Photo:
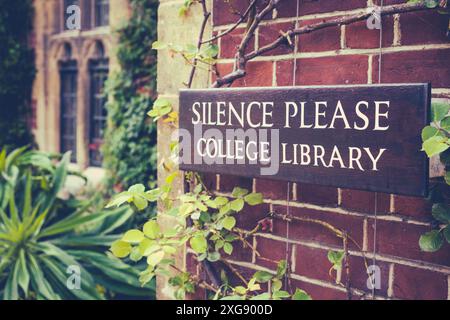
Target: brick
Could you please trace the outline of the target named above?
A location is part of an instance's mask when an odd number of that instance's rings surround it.
[[[291,216],[303,218],[314,219],[328,223],[336,228],[347,231],[350,236],[362,247],[363,237],[363,219],[359,217],[344,215],[323,210],[315,210],[306,208],[290,207],[289,210]],[[292,239],[319,243],[325,245],[342,247],[342,239],[338,238],[334,233],[323,226],[316,223],[293,220],[290,224],[290,228],[289,238]],[[286,237],[286,222],[279,219],[274,219],[274,229],[279,231],[278,236]],[[274,212],[282,215],[286,214],[286,206],[274,206]],[[353,243],[349,243],[349,247],[354,249],[358,248]]]
[[[394,298],[417,300],[446,300],[448,295],[448,284],[447,275],[433,271],[423,270],[407,266],[399,265],[395,265],[394,272]]]
[[[299,7],[299,14],[300,16],[304,15],[337,11],[343,11],[356,9],[363,8],[367,6],[367,0],[332,0],[334,1],[326,0],[301,0]],[[296,1],[281,1],[277,8],[278,13],[278,17],[296,17]]]
[[[341,207],[348,210],[361,212],[366,213],[373,214],[375,209],[375,193],[365,191],[355,190],[341,189]],[[377,214],[382,214],[389,213],[390,209],[390,195],[383,193],[378,193],[377,198]]]
[[[241,28],[237,28],[228,34],[224,36],[220,39],[220,53],[219,57],[225,59],[230,58],[234,58],[237,52],[237,49],[242,41],[245,30]],[[255,47],[255,38],[253,35],[246,50],[246,53],[252,52]]]
[[[340,27],[336,26],[337,27],[330,27],[316,31],[311,33],[305,34],[300,35],[298,39],[299,52],[315,52],[336,50],[340,49]],[[317,19],[313,20],[300,21],[300,27],[321,22],[326,19]]]
[[[402,215],[415,217],[420,218],[431,219],[431,212],[432,204],[424,198],[403,196],[395,195],[394,198],[394,212]]]
[[[291,282],[292,291],[295,292],[296,287],[305,291],[311,296],[313,300],[347,300],[347,296],[346,292],[337,289],[331,288],[326,287],[310,283],[294,279],[292,279]]]
[[[329,271],[331,264],[327,257],[328,251],[323,249],[307,247],[308,246],[297,245],[295,249],[296,250],[295,257],[295,271],[292,273],[299,275],[307,277],[313,279],[321,280],[331,282],[335,282],[336,273],[334,270],[332,274],[333,277],[330,276]]]
[[[450,87],[450,65],[448,62],[450,55],[450,49],[437,49],[435,50],[427,50],[408,52],[400,52],[385,54],[382,57],[382,77],[381,79],[383,83],[399,83],[403,82],[410,83],[424,83],[431,82],[434,88]],[[373,75],[373,80],[375,83],[378,79],[378,56],[374,56]]]
[[[437,11],[424,11],[422,12],[414,12],[402,14],[400,17],[401,35],[401,44],[404,45],[427,44],[448,43],[449,39],[445,36],[448,29],[449,18],[448,15],[438,13]]]
[[[239,13],[243,14],[248,7],[249,1],[235,0],[229,0],[225,1],[214,1],[213,10],[213,26],[228,24],[233,24],[239,20]],[[257,11],[260,12],[261,8],[263,8],[267,2],[267,0],[259,0],[257,4]],[[272,17],[269,13],[267,19]]]
[[[337,188],[317,185],[305,184],[297,183],[297,202],[309,203],[313,204],[330,206],[335,207],[338,203],[338,192]]]
[[[249,61],[246,70],[248,74],[244,77],[235,81],[232,86],[235,87],[244,87],[271,86],[273,82],[273,62],[269,61]],[[233,71],[233,63],[220,63],[216,66],[221,77]],[[213,81],[217,78],[213,75]]]
[[[450,266],[450,245],[446,243],[443,246],[438,252],[430,253],[421,251],[418,242],[421,235],[431,229],[425,226],[401,222],[377,220],[377,253],[397,257],[421,261],[429,262],[441,265]],[[368,236],[368,251],[373,252],[373,219],[369,219]]]
[[[221,253],[224,258],[231,259],[235,261],[251,262],[252,260],[253,251],[250,245],[254,244],[253,243],[253,239],[251,237],[246,240],[248,240],[250,244],[245,244],[241,241],[237,241],[233,242],[233,251],[231,255],[227,255],[227,254],[221,251]]]
[[[363,257],[355,256],[350,256],[349,260],[350,266],[350,284],[352,288],[358,289],[363,291],[370,295],[371,295],[373,289],[369,289],[367,285],[368,276],[366,267],[366,263],[369,265],[372,265],[372,259],[366,259],[366,262],[365,262]],[[377,261],[376,264],[380,269],[380,289],[375,290],[375,294],[381,296],[387,297],[387,293],[389,284],[389,264],[381,261]],[[345,283],[347,277],[345,273],[346,272],[342,272],[342,279],[341,281]]]
[[[378,48],[380,43],[379,35],[380,31],[377,29],[368,29],[366,21],[359,21],[346,26],[346,31],[345,35],[346,39],[346,48],[361,49],[374,48]],[[394,24],[394,20],[392,16],[388,17],[383,17],[383,29],[382,46],[385,47],[391,46],[393,42],[394,34],[393,28]]]
[[[297,67],[296,69],[297,75],[296,79],[297,85],[323,85],[346,84],[363,84],[367,82],[368,57],[363,55],[348,55],[344,56],[327,57],[315,58],[302,58],[297,60]],[[292,85],[292,78],[293,60],[283,61],[277,63],[277,85]]]
[[[282,260],[286,260],[286,243],[281,241],[260,237],[256,237],[256,249],[259,255],[256,256],[256,263],[261,266],[272,269],[272,270],[276,270],[278,262]],[[290,259],[291,257],[292,244],[288,244],[288,263],[291,263]]]
[[[287,23],[282,23],[267,25],[263,25],[259,27],[259,46],[260,48],[265,46],[272,42],[276,39],[281,35],[280,31],[284,32],[295,27],[293,22],[285,22]],[[271,51],[264,54],[265,55],[277,55],[288,54],[293,52],[293,46],[291,47],[286,40],[286,43]],[[294,42],[294,39],[291,40]]]
[[[287,199],[288,183],[283,181],[272,180],[266,179],[256,179],[255,182],[256,192],[262,193],[264,199],[279,199],[283,200]],[[291,189],[292,192],[292,186]]]
[[[254,229],[257,225],[259,221],[267,217],[270,211],[269,204],[259,204],[261,205],[253,206],[245,205],[242,211],[235,215],[237,222],[238,227],[246,230],[250,230]]]
[[[231,175],[220,175],[220,186],[219,190],[222,192],[231,192],[235,187],[239,187],[244,188],[250,191],[252,190],[253,179],[249,178]]]

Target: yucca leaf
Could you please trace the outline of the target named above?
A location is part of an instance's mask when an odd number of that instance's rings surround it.
[[[24,202],[22,212],[22,219],[24,220],[30,215],[32,208],[32,181],[31,170],[28,170],[26,176],[26,181],[24,198]]]
[[[27,264],[25,254],[25,252],[22,248],[19,253],[19,258],[16,263],[18,268],[17,281],[19,285],[22,289],[25,294],[25,296],[28,296],[28,291],[30,279],[30,275],[27,269]]]
[[[3,298],[5,300],[18,300],[19,296],[18,290],[17,279],[17,275],[15,271],[16,268],[11,272],[10,273],[6,282]]]
[[[57,300],[61,298],[56,294],[51,286],[45,278],[43,272],[36,259],[33,255],[28,255],[30,273],[33,275],[31,278],[32,285],[34,286],[34,290],[45,298],[51,300]]]

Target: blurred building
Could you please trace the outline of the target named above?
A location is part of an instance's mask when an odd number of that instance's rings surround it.
[[[113,30],[122,24],[128,17],[129,11],[128,0],[34,0],[35,7],[34,38],[33,43],[36,53],[36,67],[38,71],[33,90],[34,132],[39,149],[54,152],[72,151],[72,163],[91,175],[98,176],[103,172],[99,169],[102,161],[99,149],[101,145],[103,133],[106,123],[105,96],[103,92],[104,84],[111,70],[115,68]]]

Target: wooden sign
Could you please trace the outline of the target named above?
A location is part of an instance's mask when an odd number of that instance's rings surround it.
[[[430,104],[431,89],[429,84],[388,84],[381,85],[334,86],[184,90],[180,91],[180,169],[187,170],[272,179],[416,196],[426,196],[428,188],[428,161],[425,153],[421,152],[421,129],[429,123],[428,113]]]

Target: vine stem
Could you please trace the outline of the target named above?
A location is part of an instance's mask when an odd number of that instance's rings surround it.
[[[236,80],[246,75],[246,66],[247,62],[270,51],[271,51],[284,44],[289,43],[289,40],[292,36],[311,33],[323,29],[335,26],[341,26],[364,20],[373,15],[373,11],[367,10],[361,13],[337,18],[298,28],[291,29],[282,33],[283,35],[279,37],[271,43],[249,53],[245,54],[249,42],[259,24],[264,17],[275,8],[279,1],[275,0],[271,0],[267,6],[258,14],[250,27],[244,35],[243,39],[238,49],[236,57],[236,67],[233,71],[216,80],[212,87],[216,88],[231,84]],[[425,1],[415,3],[410,3],[387,6],[380,8],[379,12],[381,16],[394,15],[394,14],[433,9],[428,7]],[[440,3],[439,8],[445,8],[444,4]]]
[[[208,21],[211,15],[211,14],[208,10],[206,4],[206,0],[200,0],[200,2],[202,6],[203,15],[203,19],[198,39],[197,48],[199,50],[201,49],[203,42],[203,38]],[[194,78],[197,66],[197,58],[194,58],[189,78],[187,85],[188,88],[191,88]]]

